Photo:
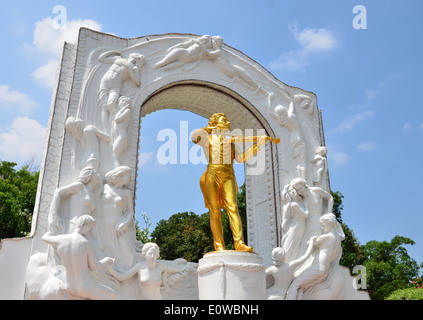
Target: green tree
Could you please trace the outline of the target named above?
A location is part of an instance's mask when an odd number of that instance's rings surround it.
[[[197,262],[206,253],[214,250],[213,243],[213,238],[210,227],[210,219],[209,212],[203,214],[199,216],[192,212],[185,212],[172,215],[168,220],[160,220],[152,234],[152,241],[157,243],[160,247],[161,259],[171,260],[182,257],[188,261]],[[242,222],[244,234],[244,238],[247,243],[246,220],[246,198],[245,183],[240,188],[237,196],[238,208]],[[226,245],[226,249],[230,250],[234,249],[233,239],[228,216],[225,210],[222,210],[222,224],[224,231],[224,240]]]
[[[367,272],[367,284],[371,294],[371,299],[383,299],[391,292],[385,286],[394,287],[392,282],[399,283],[405,283],[410,284],[414,278],[418,277],[420,268],[416,261],[409,256],[407,250],[403,245],[412,245],[416,243],[408,238],[400,236],[395,236],[390,242],[386,241],[379,242],[375,240],[367,242],[364,246],[364,250],[365,260],[363,264]]]
[[[354,267],[358,265],[362,265],[364,261],[364,251],[358,240],[354,234],[353,230],[349,228],[347,224],[343,222],[342,218],[342,214],[343,206],[342,200],[344,197],[342,193],[338,191],[335,192],[331,191],[331,194],[334,200],[333,210],[333,214],[336,216],[337,220],[341,225],[345,234],[345,239],[341,242],[343,253],[340,262],[340,264],[350,269],[350,272],[352,272]]]
[[[168,220],[160,220],[152,234],[152,241],[159,245],[161,258],[167,260],[173,260],[179,258],[183,258],[189,261],[193,261],[197,262],[206,252],[211,251],[209,245],[211,241],[209,234],[206,229],[206,223],[203,216],[199,216],[192,212],[183,212],[172,215]]]
[[[23,167],[19,170],[16,169],[17,163],[5,161],[0,161],[0,239],[5,238],[11,238],[27,236],[30,233],[32,217],[34,210],[35,201],[38,183],[39,172],[31,172],[29,165]]]
[[[150,228],[152,224],[151,219],[145,212],[142,212],[141,215],[144,224],[144,228],[141,229],[140,224],[138,220],[135,220],[136,238],[143,243],[151,242],[150,233],[151,232]]]

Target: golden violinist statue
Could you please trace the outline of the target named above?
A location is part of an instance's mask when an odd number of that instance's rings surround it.
[[[210,117],[208,126],[194,131],[191,137],[193,142],[203,147],[204,152],[208,161],[207,169],[200,180],[200,186],[203,193],[206,208],[208,208],[210,213],[210,224],[214,242],[214,247],[216,251],[220,251],[225,250],[225,245],[223,237],[223,229],[221,221],[221,210],[223,207],[227,211],[236,251],[242,251],[253,252],[252,248],[246,245],[243,238],[242,223],[238,212],[237,201],[238,186],[237,185],[233,167],[233,159],[242,164],[255,155],[265,143],[269,140],[275,143],[279,143],[279,138],[275,139],[267,136],[252,136],[248,137],[240,136],[232,136],[225,138],[229,135],[230,127],[230,123],[227,119],[224,113],[215,113]],[[239,142],[253,142],[253,145],[242,154],[234,144]]]

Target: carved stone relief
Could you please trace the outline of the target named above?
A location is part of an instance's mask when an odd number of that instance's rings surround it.
[[[272,251],[286,254],[285,264],[307,257],[307,262],[290,269],[292,291],[284,285],[269,296],[293,298],[314,298],[322,293],[304,285],[309,273],[313,280],[312,288],[331,279],[339,259],[333,253],[323,273],[315,274],[312,267],[324,252],[325,236],[336,236],[336,245],[331,250],[338,253],[342,237],[338,236],[336,224],[320,227],[321,220],[332,212],[333,201],[329,193],[326,155],[320,115],[314,94],[284,84],[251,59],[224,43],[220,36],[171,34],[130,39],[124,39],[81,28],[77,51],[73,47],[71,72],[63,62],[58,84],[59,89],[65,80],[73,84],[64,87],[69,91],[64,101],[55,100],[51,121],[51,138],[45,160],[38,202],[39,208],[32,231],[34,244],[27,270],[27,297],[33,299],[125,299],[198,298],[196,265],[183,260],[167,261],[157,260],[159,248],[153,244],[143,244],[136,240],[134,218],[134,194],[136,187],[141,119],[145,114],[168,108],[188,110],[208,118],[214,113],[225,113],[234,128],[242,130],[261,130],[264,134],[282,139],[278,146],[268,146],[260,157],[245,165],[247,200],[248,240],[269,267],[272,263]],[[77,263],[71,257],[83,257]],[[57,151],[51,154],[53,143]],[[279,281],[275,272],[275,284]]]

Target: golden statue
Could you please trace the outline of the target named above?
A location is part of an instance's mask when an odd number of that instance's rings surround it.
[[[204,152],[208,161],[207,169],[200,180],[200,186],[203,193],[206,208],[208,208],[210,213],[210,224],[214,242],[214,247],[216,251],[221,251],[225,250],[225,246],[223,236],[223,229],[221,221],[221,209],[225,208],[228,214],[231,229],[236,251],[242,251],[253,252],[253,249],[245,244],[243,236],[241,219],[238,212],[237,201],[238,186],[237,185],[233,167],[233,162],[234,158],[238,163],[243,163],[255,155],[265,143],[269,140],[277,144],[281,140],[278,138],[274,139],[267,136],[252,136],[248,137],[240,136],[232,136],[225,138],[229,135],[230,127],[230,123],[227,119],[224,113],[215,113],[210,117],[208,126],[194,131],[191,137],[193,142],[203,147]],[[239,142],[254,142],[253,146],[248,149],[243,153],[240,153],[234,145]]]

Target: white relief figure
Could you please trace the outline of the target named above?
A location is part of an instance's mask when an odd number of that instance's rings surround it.
[[[323,233],[315,239],[315,250],[310,258],[312,260],[311,265],[303,270],[294,280],[288,290],[287,296],[287,300],[301,300],[342,299],[342,291],[343,285],[342,274],[339,263],[342,253],[342,249],[341,242],[345,239],[345,235],[340,224],[336,220],[335,214],[327,213],[320,218],[321,227]]]
[[[90,233],[96,222],[92,216],[88,215],[82,215],[77,219],[75,228],[72,233],[67,234],[55,235],[50,232],[48,232],[42,236],[42,240],[53,247],[65,269],[65,281],[62,285],[63,292],[68,298],[100,300],[107,299],[117,299],[118,297],[112,289],[108,287],[95,282],[92,277],[90,271],[97,271],[109,264],[113,262],[112,258],[106,257],[97,261],[94,254],[94,249],[86,237]]]
[[[130,167],[124,166],[120,166],[106,173],[102,201],[102,223],[100,227],[102,237],[105,250],[107,250],[108,254],[116,258],[119,263],[119,267],[126,268],[133,265],[137,259],[138,254],[137,250],[140,244],[136,239],[136,234],[134,218],[133,196],[133,192],[127,187],[130,182],[132,171]]]
[[[185,259],[176,259],[172,265],[162,263],[157,260],[159,256],[159,248],[157,244],[149,242],[151,243],[145,243],[142,249],[142,254],[143,260],[138,262],[129,269],[122,272],[117,271],[112,265],[109,265],[109,271],[114,277],[120,281],[125,281],[137,274],[141,293],[141,300],[162,300],[160,289],[163,282],[163,273],[166,272],[179,273],[184,272],[187,266],[187,263]]]
[[[306,95],[300,94],[294,96],[295,101],[299,104],[301,108],[302,108],[307,112],[309,116],[312,116],[314,112],[314,108],[312,106],[312,101],[310,97]]]
[[[291,98],[285,93],[281,91],[281,93],[289,103],[289,109],[281,105],[280,104],[273,108],[274,92],[269,93],[268,102],[268,109],[269,113],[273,118],[277,120],[280,125],[288,129],[290,133],[288,139],[289,144],[292,158],[295,160],[296,164],[297,177],[305,179],[306,177],[306,144],[305,144],[301,128],[294,112],[294,104]]]
[[[162,69],[168,71],[176,69],[193,62],[199,61],[204,59],[204,53],[202,47],[211,48],[211,38],[209,35],[205,35],[197,39],[191,39],[185,42],[173,46],[168,49],[168,53],[163,59],[156,63],[155,68],[158,69]]]
[[[300,253],[301,242],[305,233],[306,219],[309,214],[304,205],[302,199],[291,185],[286,185],[283,190],[281,195],[282,201],[282,240],[281,242],[287,261],[294,260]]]
[[[266,289],[266,300],[284,300],[288,289],[294,278],[295,270],[305,262],[311,255],[315,240],[317,236],[312,237],[308,243],[308,248],[305,254],[301,257],[297,259],[292,261],[288,259],[284,250],[280,246],[272,250],[272,259],[274,265],[266,269],[266,278],[271,283]]]
[[[116,110],[116,103],[120,95],[122,84],[124,81],[129,80],[138,87],[141,85],[140,74],[140,69],[145,63],[145,57],[138,53],[131,53],[128,59],[122,57],[120,51],[109,51],[100,55],[98,59],[100,62],[112,64],[112,65],[103,77],[100,83],[98,99],[101,110],[101,115],[103,130],[109,133],[110,123],[110,114],[113,114]]]
[[[207,50],[207,48],[203,46],[201,47],[206,59],[214,61],[216,65],[222,73],[228,77],[237,81],[248,89],[253,90],[260,90],[264,91],[264,89],[260,87],[244,69],[239,66],[232,63],[227,59],[226,54],[222,47],[223,43],[223,38],[220,36],[212,36],[212,51]]]
[[[78,218],[83,215],[92,215],[92,214],[96,208],[96,191],[100,182],[100,176],[92,166],[88,166],[82,169],[76,181],[68,185],[59,188],[55,191],[50,208],[48,217],[49,231],[55,235],[72,232],[74,229]]]
[[[323,214],[332,212],[333,206],[333,199],[332,195],[328,192],[318,187],[312,187],[308,186],[305,180],[300,178],[295,178],[289,183],[298,193],[301,197],[309,213],[306,223],[306,227],[304,233],[301,252],[305,252],[305,242],[312,237],[321,234],[321,229],[319,219]]]
[[[80,143],[83,150],[83,155],[81,158],[81,163],[76,166],[79,169],[86,166],[92,166],[96,170],[98,170],[100,161],[100,153],[99,140],[109,142],[111,137],[107,134],[99,130],[95,126],[89,125],[84,128],[84,121],[80,119],[72,117],[70,117],[65,121],[66,130],[75,138],[78,143]]]
[[[118,99],[118,110],[113,117],[112,124],[111,132],[113,147],[112,147],[115,165],[116,168],[121,165],[120,159],[122,154],[129,146],[129,140],[128,129],[131,119],[131,100],[127,97],[123,96]]]
[[[322,182],[322,180],[323,176],[327,173],[328,169],[327,160],[327,148],[323,146],[321,146],[316,149],[316,153],[312,160],[311,161],[314,165],[315,169],[314,170],[314,178],[313,183],[315,186],[319,186]]]

